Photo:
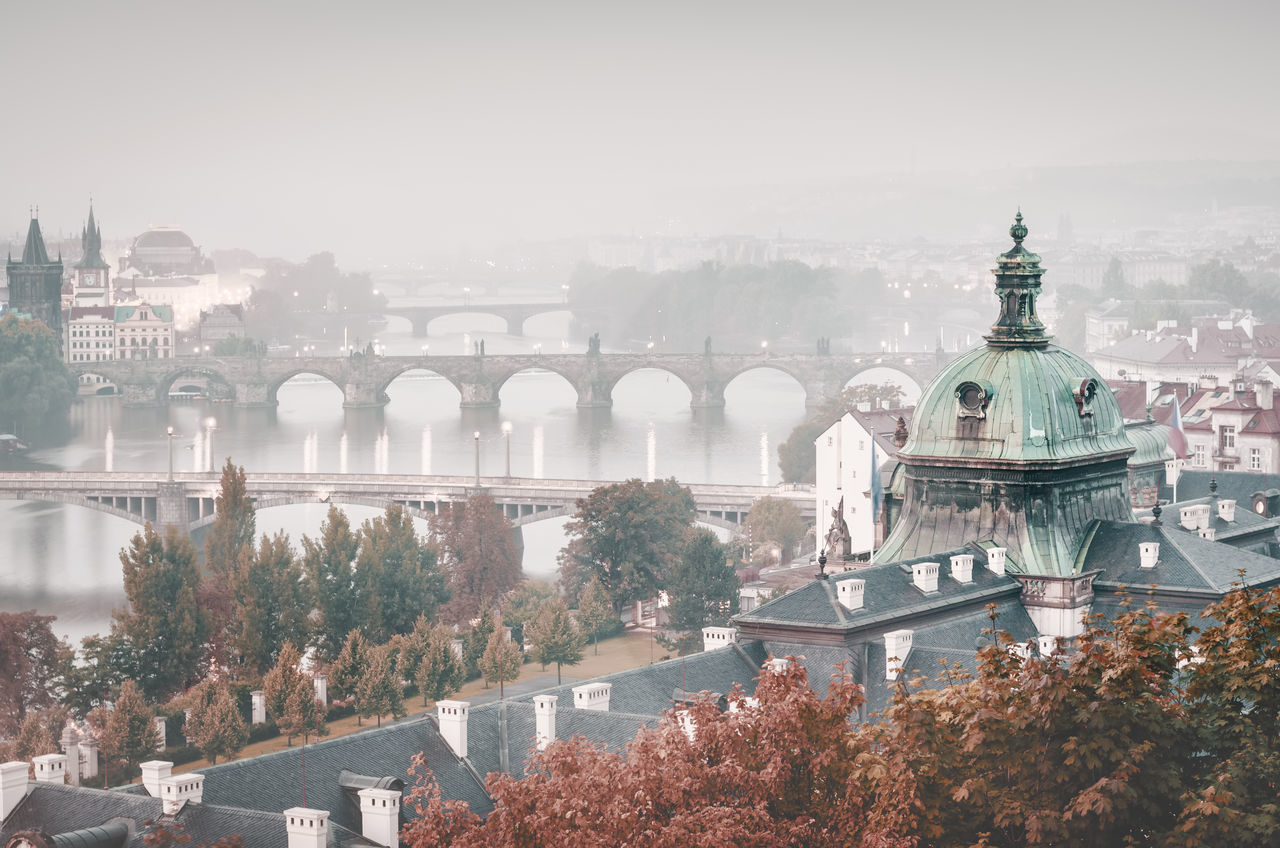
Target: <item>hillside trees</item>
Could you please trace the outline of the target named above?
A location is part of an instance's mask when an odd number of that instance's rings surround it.
[[[507,636],[506,630],[500,619],[496,623],[485,644],[485,649],[478,662],[479,670],[488,684],[499,683],[499,698],[505,697],[504,686],[505,682],[515,680],[518,676],[523,657],[519,646]]]
[[[307,637],[307,615],[311,606],[310,595],[301,564],[283,532],[270,537],[262,536],[255,552],[251,545],[240,550],[235,568],[230,576],[229,591],[233,613],[228,624],[227,637],[229,660],[233,668],[242,676],[251,678],[263,675],[273,666],[284,643],[303,644]]]
[[[561,684],[561,669],[564,664],[575,665],[582,661],[582,649],[585,643],[585,638],[570,614],[568,607],[561,598],[553,598],[544,604],[540,612],[525,628],[526,638],[532,646],[533,658],[543,666],[555,663],[557,670],[557,685]]]
[[[710,530],[698,528],[688,532],[688,540],[667,582],[669,599],[670,628],[676,632],[675,645],[682,654],[696,649],[701,643],[701,629],[709,625],[720,626],[726,624],[737,596],[739,582],[733,568],[728,564],[725,548]]]
[[[188,697],[191,703],[191,711],[184,726],[184,732],[212,765],[216,764],[218,756],[233,757],[248,743],[248,727],[236,706],[227,687],[206,682],[194,688]]]
[[[100,736],[101,749],[107,763],[114,762],[123,766],[126,776],[140,763],[152,758],[159,745],[153,721],[153,711],[147,707],[139,690],[133,682],[128,680],[123,683]]]
[[[607,594],[597,578],[592,577],[581,593],[578,604],[577,621],[585,637],[591,638],[593,642],[594,654],[598,656],[598,647],[599,635],[609,622],[615,620],[615,614]]]
[[[782,548],[784,561],[788,560],[795,550],[796,545],[801,541],[809,530],[809,526],[803,519],[793,502],[780,498],[764,497],[754,503],[747,515],[746,526],[754,544],[770,542],[776,543]]]
[[[61,693],[63,676],[70,658],[70,648],[55,636],[52,629],[53,616],[43,616],[31,611],[16,613],[0,612],[0,738],[14,736],[29,714],[55,705]]]
[[[382,515],[362,523],[357,538],[358,549],[353,580],[355,587],[354,598],[359,624],[365,636],[377,644],[386,643],[393,635],[409,633],[419,615],[433,616],[448,594],[433,551],[416,533],[411,515],[399,504],[389,504]]]
[[[497,600],[519,584],[522,576],[520,557],[515,545],[513,527],[493,500],[488,495],[474,495],[464,502],[439,511],[431,519],[431,532],[440,550],[441,563],[447,575],[452,597],[446,611],[447,621],[464,622],[476,617],[483,603]]]
[[[61,357],[57,335],[41,322],[9,313],[0,318],[0,433],[12,431],[20,437],[35,442],[66,431],[69,411],[76,392],[76,381]]]
[[[317,541],[303,535],[303,566],[317,614],[311,636],[311,642],[320,658],[329,661],[338,655],[346,636],[357,624],[357,604],[352,602],[356,595],[355,557],[359,544],[346,516],[337,506],[331,504]]]
[[[451,630],[439,624],[425,634],[420,660],[412,676],[423,697],[423,705],[427,706],[427,701],[444,699],[458,691],[464,681],[465,669],[462,660],[456,656],[452,648],[453,634]]]

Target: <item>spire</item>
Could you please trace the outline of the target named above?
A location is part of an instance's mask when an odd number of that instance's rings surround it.
[[[102,238],[100,229],[96,222],[91,198],[88,220],[82,235],[82,242],[83,256],[76,266],[78,268],[92,268],[99,269],[109,267],[101,255]]]
[[[1036,301],[1040,293],[1043,270],[1039,265],[1040,257],[1022,245],[1029,232],[1019,208],[1009,232],[1015,246],[999,256],[997,268],[993,272],[996,277],[996,296],[1000,303],[1000,311],[997,321],[986,338],[990,346],[1001,347],[1040,348],[1047,345],[1050,338],[1037,314]]]
[[[23,252],[21,263],[26,265],[45,264],[50,264],[49,259],[37,217],[33,216],[30,221],[28,232]]]

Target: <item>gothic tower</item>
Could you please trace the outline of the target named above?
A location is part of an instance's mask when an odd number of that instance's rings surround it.
[[[60,255],[56,262],[49,259],[37,217],[32,216],[21,260],[15,262],[10,254],[7,262],[10,308],[13,312],[29,314],[53,330],[61,351],[63,343],[61,320],[61,296],[63,267]]]
[[[82,232],[83,257],[74,267],[74,306],[110,306],[112,301],[110,279],[110,268],[101,255],[102,239],[100,229],[96,223],[93,208],[91,203],[87,225]]]

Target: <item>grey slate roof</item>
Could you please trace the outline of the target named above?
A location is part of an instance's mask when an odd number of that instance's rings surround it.
[[[1188,469],[1182,471],[1178,481],[1178,493],[1184,500],[1189,496],[1208,496],[1210,481],[1216,478],[1219,497],[1237,500],[1237,509],[1252,510],[1251,498],[1254,493],[1271,489],[1280,489],[1280,474],[1270,474],[1243,472],[1223,472],[1197,471]],[[1161,497],[1167,499],[1172,497],[1172,488],[1166,485],[1161,490]]]
[[[35,783],[26,798],[0,826],[0,845],[18,831],[39,828],[52,835],[96,827],[113,820],[124,820],[129,826],[129,836],[124,845],[141,848],[146,831],[144,821],[161,819],[161,800],[145,795],[75,787],[57,784]],[[284,817],[280,811],[268,812],[203,803],[195,804],[187,803],[172,820],[192,837],[192,844],[210,843],[228,835],[241,835],[245,845],[254,848],[287,848],[288,841]],[[328,845],[332,848],[375,845],[353,831],[330,820]]]
[[[465,800],[478,815],[487,815],[493,805],[476,776],[452,753],[431,717],[425,715],[306,746],[307,806],[331,811],[331,820],[354,830],[360,828],[359,811],[350,802],[339,781],[342,770],[375,777],[390,776],[404,778],[411,787],[407,773],[414,755],[422,751],[446,799]],[[301,804],[302,760],[299,746],[286,750],[208,767],[201,771],[205,776],[204,796],[209,802],[276,812]]]
[[[1162,522],[1161,526],[1107,521],[1096,521],[1082,550],[1079,572],[1098,570],[1102,572],[1094,581],[1097,588],[1112,587],[1122,584],[1140,592],[1143,587],[1156,586],[1166,590],[1221,594],[1229,591],[1240,578],[1239,572],[1243,570],[1249,584],[1266,585],[1280,581],[1280,561],[1218,542],[1209,541]],[[1151,569],[1140,568],[1139,543],[1160,542],[1158,563]]]
[[[978,544],[960,549],[873,566],[830,576],[828,580],[816,580],[750,611],[733,617],[737,624],[795,624],[843,631],[880,626],[905,618],[932,612],[942,613],[958,605],[982,604],[1020,591],[1017,581],[1006,575],[997,575],[986,568],[986,550]],[[913,585],[911,565],[921,562],[940,563],[938,592],[926,594]],[[848,611],[837,599],[839,582],[849,579],[863,579],[865,583],[863,609]],[[963,584],[951,577],[950,557],[956,554],[973,554],[972,583]]]

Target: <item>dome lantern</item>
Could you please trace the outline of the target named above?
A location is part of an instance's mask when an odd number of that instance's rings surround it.
[[[996,277],[996,295],[1000,305],[1000,312],[996,323],[985,337],[989,345],[997,347],[1042,348],[1049,344],[1050,338],[1038,316],[1036,302],[1040,293],[1043,270],[1040,266],[1040,256],[1024,248],[1023,243],[1028,233],[1020,209],[1009,232],[1015,243],[1011,249],[998,257],[997,269],[992,270]]]

